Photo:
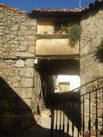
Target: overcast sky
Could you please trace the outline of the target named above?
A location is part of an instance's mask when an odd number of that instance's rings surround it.
[[[79,6],[79,0],[0,0],[0,4],[1,3],[12,6],[13,7],[28,11],[29,12],[34,8],[78,8]],[[82,7],[87,7],[90,2],[94,2],[96,0],[81,0],[82,2]]]

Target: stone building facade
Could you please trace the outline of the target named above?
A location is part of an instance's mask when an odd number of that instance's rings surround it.
[[[81,80],[82,84],[88,83],[89,81],[93,81],[91,80],[98,78],[96,77],[100,77],[103,76],[103,71],[102,66],[103,68],[103,63],[99,61],[99,60],[96,55],[97,47],[99,47],[99,45],[103,37],[103,28],[101,27],[103,24],[102,15],[103,17],[103,8],[99,9],[101,10],[95,11],[94,11],[90,13],[86,16],[85,15],[83,19],[82,17],[81,23],[82,29],[81,44],[80,43],[81,47],[81,54],[80,52],[81,59],[80,57],[81,65]]]
[[[34,80],[36,76],[34,61],[35,61],[35,51],[36,31],[36,23],[37,25],[36,19],[31,19],[28,15],[27,13],[18,10],[4,5],[0,5],[0,92],[0,127],[2,130],[10,128],[14,126],[14,128],[16,124],[21,127],[24,128],[28,127],[33,124],[33,120],[32,111],[34,111],[34,108],[36,108],[35,104],[37,104],[35,99],[36,95],[35,88],[36,90],[35,80]],[[22,121],[20,125],[20,120]]]
[[[99,61],[96,57],[96,50],[99,45],[102,38],[103,32],[103,28],[101,27],[103,24],[103,6],[91,7],[91,9],[81,9],[77,11],[70,11],[70,17],[68,10],[65,14],[63,10],[62,12],[64,15],[64,21],[68,21],[76,23],[77,22],[81,24],[82,29],[82,33],[80,42],[76,43],[76,47],[70,47],[68,37],[68,35],[64,35],[54,34],[54,24],[50,20],[48,15],[49,20],[40,20],[34,15],[37,14],[38,10],[32,12],[33,16],[29,14],[10,7],[4,5],[0,5],[0,91],[0,124],[1,131],[14,129],[14,126],[16,130],[20,131],[20,129],[25,129],[31,126],[37,122],[34,119],[34,114],[39,112],[39,105],[41,97],[41,78],[39,74],[36,69],[37,67],[37,58],[40,59],[44,56],[44,65],[45,65],[45,59],[46,59],[48,66],[43,66],[42,65],[43,70],[49,71],[54,70],[52,65],[56,66],[55,68],[59,72],[58,67],[65,58],[67,64],[67,62],[71,64],[67,69],[70,68],[70,73],[76,72],[75,73],[79,74],[79,71],[76,71],[79,69],[78,64],[80,65],[80,71],[81,83],[82,85],[96,78],[103,76],[103,63],[99,62]],[[88,87],[86,87],[81,89],[81,94],[85,93],[89,91]],[[85,112],[88,118],[88,97],[86,104]],[[75,65],[75,61],[79,62],[77,58],[80,53],[80,64],[78,63]],[[60,62],[59,65],[54,65],[55,61]],[[50,63],[50,58],[54,59],[51,65]],[[101,121],[102,115],[100,112],[99,120]],[[100,105],[99,109],[101,113],[101,101],[99,104]],[[51,11],[50,15],[56,13],[53,11]],[[44,14],[45,10],[40,12]],[[43,47],[42,43],[44,44],[46,48]],[[103,4],[101,1],[100,3],[102,6]],[[45,33],[45,26],[47,31]],[[49,79],[49,86],[51,86]],[[73,15],[72,21],[70,20]],[[59,57],[61,60],[57,60]],[[55,20],[55,18],[52,18],[51,19]],[[92,107],[95,108],[95,106]]]
[[[46,21],[47,24],[41,24],[37,18],[35,18],[35,14],[32,15],[4,5],[0,5],[0,91],[1,89],[0,98],[0,131],[5,132],[12,134],[19,133],[24,130],[28,128],[32,127],[33,124],[37,125],[36,119],[34,118],[35,114],[40,114],[41,105],[43,110],[44,106],[45,107],[43,99],[47,95],[41,95],[41,77],[37,69],[37,64],[38,63],[37,57],[45,56],[43,59],[49,62],[47,56],[50,55],[54,59],[53,65],[55,67],[61,66],[61,62],[59,59],[59,65],[55,65],[56,60],[59,56],[61,60],[64,56],[74,55],[76,58],[79,53],[79,46],[77,42],[76,47],[72,47],[68,46],[69,42],[68,41],[68,35],[58,35],[54,34],[53,28],[52,24],[50,24]],[[39,28],[47,26],[48,33],[52,25],[52,36],[46,39],[45,37],[40,35],[44,30],[44,28]],[[43,76],[47,83],[44,88],[46,87],[52,88],[51,80],[50,76],[44,74]],[[45,72],[46,67],[46,72],[51,70],[55,70],[55,68],[50,67],[50,65],[46,65],[41,73]],[[78,69],[75,70],[75,66],[71,69],[69,65],[68,68],[70,68],[70,74],[72,71],[79,73]],[[63,42],[65,45],[64,51],[60,49],[63,48]],[[47,50],[43,47],[47,43]],[[53,43],[49,45],[48,41],[50,41]],[[69,49],[67,53],[66,47]],[[44,42],[43,45],[41,45],[42,41]],[[72,60],[70,57],[70,64]],[[58,71],[58,68],[56,68],[56,71]],[[49,49],[50,45],[52,47]],[[62,64],[64,61],[62,59]],[[60,47],[57,45],[60,44]],[[49,23],[51,19],[50,18]],[[42,102],[41,100],[42,97]]]
[[[103,98],[102,92],[103,80],[103,63],[97,54],[98,47],[99,47],[101,42],[103,38],[103,27],[102,29],[103,23],[103,2],[101,2],[98,7],[93,8],[93,4],[91,10],[87,15],[83,16],[82,20],[81,21],[82,32],[80,44],[80,73],[81,83],[82,85],[86,84],[85,86],[81,88],[81,95],[91,92],[93,93],[89,94],[88,94],[84,96],[84,101],[82,100],[85,105],[85,117],[84,115],[85,120],[84,124],[86,125],[85,130],[85,132],[89,130],[89,120],[91,120],[91,127],[90,127],[93,132],[94,136],[96,136],[96,121],[98,124],[98,134],[100,135],[99,133],[102,133],[103,127],[102,128],[103,110],[103,102],[102,104]],[[93,90],[98,90],[95,92],[93,92]],[[96,99],[97,97],[97,101],[96,103]],[[96,94],[97,91],[97,96]],[[90,110],[89,108],[90,105]],[[83,114],[83,109],[82,112]]]

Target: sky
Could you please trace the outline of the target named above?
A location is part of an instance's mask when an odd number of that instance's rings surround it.
[[[70,84],[69,90],[72,90],[77,88],[80,87],[80,77],[76,75],[58,75],[57,79],[56,83],[57,81],[57,85],[59,82],[69,82]]]
[[[13,7],[16,8],[30,12],[33,8],[78,8],[79,6],[79,0],[0,0],[0,3],[8,5]],[[82,2],[82,7],[87,7],[89,3],[96,1],[94,0],[81,0]]]

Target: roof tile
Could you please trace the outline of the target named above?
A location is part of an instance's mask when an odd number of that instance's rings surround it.
[[[22,14],[26,13],[28,12],[15,8],[14,8],[10,6],[0,3],[0,7],[2,7],[8,10],[16,12]]]

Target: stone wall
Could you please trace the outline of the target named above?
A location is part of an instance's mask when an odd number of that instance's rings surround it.
[[[0,91],[1,89],[0,98],[0,129],[4,130],[8,129],[13,130],[16,128],[19,130],[18,128],[25,128],[32,125],[34,121],[32,111],[36,108],[35,104],[36,104],[35,96],[36,88],[35,86],[36,74],[34,63],[35,57],[35,51],[36,31],[36,20],[29,17],[27,13],[19,12],[21,11],[16,11],[15,9],[1,5],[0,6]]]
[[[85,84],[89,82],[98,78],[99,77],[103,77],[103,62],[100,62],[100,61],[96,54],[97,52],[97,47],[98,47],[100,43],[102,38],[103,38],[103,9],[102,9],[91,12],[81,20],[82,32],[80,47],[80,65],[81,81],[81,85]],[[91,117],[92,121],[91,126],[92,130],[96,131],[95,130],[95,127],[96,111],[95,92],[94,94],[91,94]],[[102,94],[101,96],[102,91],[99,90],[98,93],[98,112],[99,130],[100,132],[101,128],[101,122],[103,114],[101,113],[103,112],[102,109]],[[89,101],[89,95],[85,96],[85,122],[86,126],[88,126],[89,106],[88,99]],[[86,86],[81,89],[81,94],[86,93],[92,90],[95,85],[97,88],[98,85],[97,84],[96,86],[97,82],[91,82],[91,83],[86,85]],[[89,130],[87,129],[86,129],[87,131]]]
[[[84,84],[92,80],[93,80],[98,77],[103,76],[103,62],[100,62],[96,55],[96,51],[98,46],[99,46],[100,43],[102,38],[103,38],[103,9],[99,10],[98,12],[94,12],[90,14],[83,18],[81,22],[82,30],[82,34],[80,46],[82,47],[80,47],[81,51],[80,53],[81,59],[80,61],[81,65],[81,84]]]
[[[37,34],[53,34],[54,32],[54,22],[51,20],[42,20],[38,19],[37,30]]]
[[[40,75],[36,71],[34,61],[35,61],[36,43],[37,23],[36,19],[31,18],[28,14],[19,11],[2,5],[0,5],[0,130],[7,130],[13,133],[13,132],[22,130],[32,126],[35,122],[33,114],[36,110],[38,108],[37,104],[41,103],[38,97],[40,93]],[[103,37],[103,23],[103,9],[90,13],[81,20],[82,34],[80,44],[80,65],[81,81],[81,85],[82,85],[103,75],[103,62],[100,62],[96,55],[96,51]],[[85,100],[85,114],[86,124],[88,124],[88,96]],[[101,110],[101,101],[98,108],[99,113],[99,120],[103,119],[102,118]],[[87,86],[81,89],[81,94],[85,93],[89,91]],[[92,108],[95,112],[95,104],[92,100]],[[102,99],[100,94],[100,96],[100,102]],[[43,33],[44,31],[45,30],[43,27]],[[51,32],[52,33],[53,29]],[[42,32],[37,32],[40,33]],[[49,45],[50,47],[50,42]]]

